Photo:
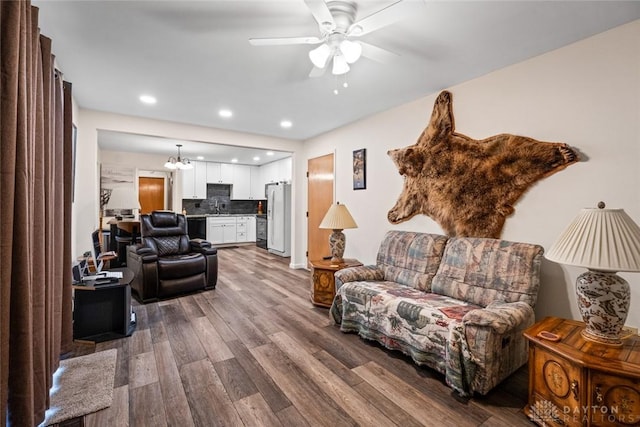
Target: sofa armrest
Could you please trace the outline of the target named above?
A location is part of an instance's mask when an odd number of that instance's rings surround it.
[[[202,239],[190,239],[190,248],[192,252],[201,253],[205,255],[213,255],[217,254],[217,248],[212,246],[210,242],[206,240]]]
[[[360,266],[343,269],[334,273],[336,288],[337,289],[345,283],[357,281],[379,281],[384,280],[384,272],[375,265],[370,265],[366,266]]]
[[[499,334],[503,334],[510,331],[530,326],[528,321],[534,318],[533,308],[525,302],[514,302],[510,303],[499,301],[494,301],[484,308],[470,311],[463,317],[462,321],[465,326],[482,326],[489,327]]]

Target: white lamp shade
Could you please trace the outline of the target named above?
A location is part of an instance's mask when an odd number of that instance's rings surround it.
[[[615,272],[621,271],[636,272],[640,271],[640,227],[621,209],[593,209],[582,209],[578,215],[545,255],[547,259],[564,264],[585,267],[593,270]]]
[[[314,66],[320,68],[324,68],[330,56],[331,52],[331,48],[325,43],[309,52],[309,57]]]
[[[347,40],[343,40],[340,45],[340,50],[345,59],[347,63],[351,64],[355,62],[360,58],[362,51],[362,46],[358,41],[354,42]]]
[[[350,69],[350,68],[344,56],[340,54],[336,54],[333,58],[333,63],[332,74],[337,75],[341,75],[347,73]]]
[[[338,203],[331,206],[320,224],[318,228],[325,229],[342,230],[352,228],[357,228],[357,225],[345,205],[344,205]]]
[[[173,170],[177,168],[175,162],[167,161],[164,166],[166,168],[171,169]]]

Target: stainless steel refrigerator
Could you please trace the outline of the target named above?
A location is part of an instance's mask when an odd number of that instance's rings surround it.
[[[284,183],[268,184],[266,191],[267,193],[267,245],[269,252],[280,256],[287,257],[291,256],[291,185]]]

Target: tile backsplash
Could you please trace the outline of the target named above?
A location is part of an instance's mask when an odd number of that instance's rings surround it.
[[[213,214],[217,213],[226,214],[254,214],[258,212],[258,200],[231,200],[230,196],[231,192],[231,186],[224,184],[207,184],[207,199],[182,199],[182,206],[186,211],[188,215],[207,214]],[[266,200],[261,200],[263,213],[266,213]]]

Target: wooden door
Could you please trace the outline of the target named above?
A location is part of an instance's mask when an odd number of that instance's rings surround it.
[[[324,156],[319,157],[308,160],[308,220],[307,224],[308,234],[308,245],[307,262],[309,267],[309,260],[318,260],[326,256],[330,255],[330,251],[328,241],[331,230],[319,229],[318,227],[333,202],[334,174],[334,154],[329,154]]]
[[[165,209],[165,200],[164,196],[165,192],[165,187],[164,178],[144,177],[139,177],[139,200],[141,207],[140,214],[149,213],[155,210],[161,210]]]

